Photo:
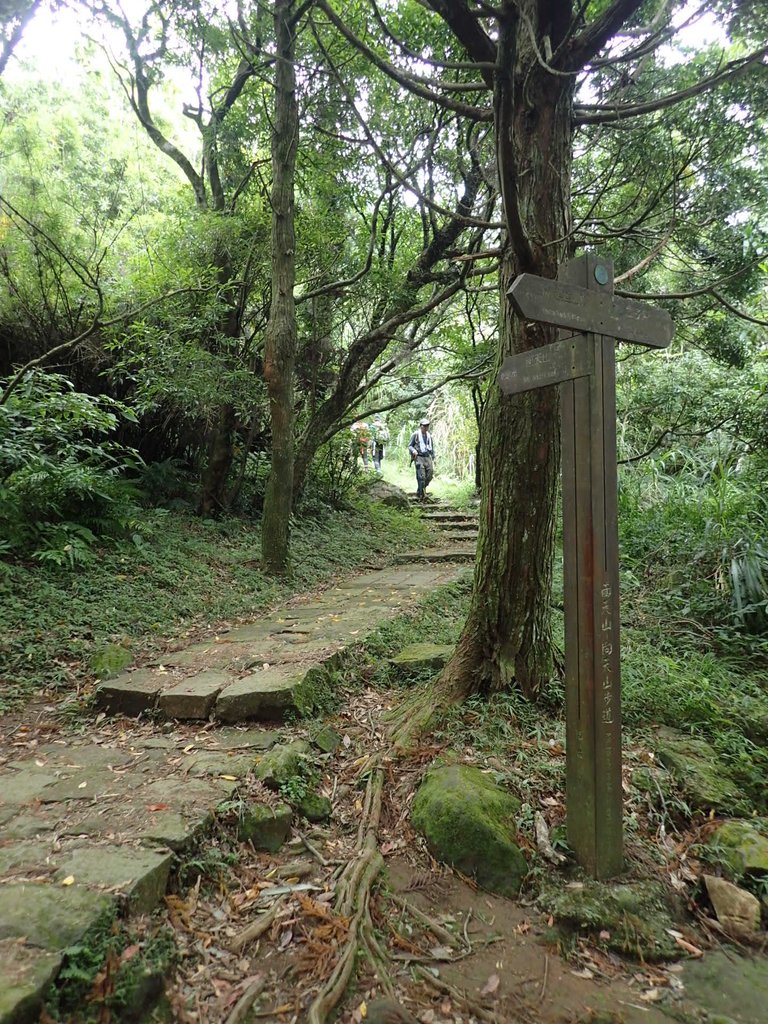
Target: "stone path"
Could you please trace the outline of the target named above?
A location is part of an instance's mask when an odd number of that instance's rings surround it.
[[[150,912],[164,896],[174,859],[206,828],[218,804],[232,795],[261,754],[280,739],[279,729],[243,726],[250,720],[276,722],[311,699],[313,669],[327,664],[438,586],[456,579],[467,544],[441,548],[441,557],[430,565],[417,562],[423,553],[409,557],[410,564],[354,576],[335,587],[204,642],[194,644],[140,670],[124,674],[100,687],[96,701],[105,714],[96,717],[85,735],[60,735],[52,723],[47,742],[34,727],[19,726],[11,737],[11,753],[0,765],[0,1024],[19,1024],[36,1019],[44,991],[60,970],[65,949],[78,941],[115,904],[128,913]],[[441,526],[469,522],[427,512]],[[128,727],[124,716],[144,716]]]

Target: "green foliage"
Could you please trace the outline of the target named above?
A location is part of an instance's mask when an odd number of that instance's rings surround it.
[[[764,541],[768,512],[768,499],[756,480],[740,470],[733,460],[710,462],[711,452],[667,451],[622,474],[620,496],[624,564],[640,584],[657,593],[669,611],[682,618],[691,618],[706,626],[761,635],[768,632],[768,550]]]
[[[138,934],[131,925],[116,918],[114,908],[104,914],[100,920],[79,943],[64,950],[64,963],[47,998],[45,1007],[48,1014],[58,1020],[65,1019],[73,1024],[90,1024],[107,1019],[117,1021],[138,1019],[154,1002],[163,990],[162,978],[173,968],[177,955],[173,934],[169,928],[163,927]],[[124,956],[127,949],[132,951],[131,955]]]
[[[338,508],[347,506],[357,484],[358,477],[357,454],[346,432],[336,435],[318,450],[307,478],[306,487],[301,506],[302,512],[306,512],[317,502]]]
[[[135,525],[138,509],[136,488],[126,480],[126,474],[135,472],[140,463],[137,455],[108,439],[118,423],[118,414],[131,415],[119,404],[78,393],[67,379],[59,374],[28,374],[0,408],[0,515],[6,530],[2,542],[5,553],[27,555],[45,564],[73,568],[91,560],[96,539],[127,536]],[[140,544],[142,535],[134,530],[134,539]]]

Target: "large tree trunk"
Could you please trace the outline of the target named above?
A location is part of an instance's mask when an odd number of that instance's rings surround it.
[[[293,31],[290,22],[291,0],[275,0],[274,16],[277,58],[275,69],[275,117],[272,136],[272,294],[269,320],[265,334],[264,371],[269,396],[272,437],[272,462],[265,497],[262,527],[262,564],[269,573],[283,574],[289,570],[289,523],[292,510],[294,461],[294,375],[297,340],[294,294],[295,276],[295,239],[294,206],[295,167],[299,128],[294,61]]]
[[[548,678],[551,665],[550,603],[553,555],[554,520],[560,451],[558,393],[555,386],[507,398],[492,384],[483,411],[481,435],[482,495],[473,593],[469,615],[456,651],[439,681],[433,700],[437,703],[456,702],[471,693],[496,691],[515,684],[532,698]],[[496,372],[507,356],[549,343],[556,337],[552,328],[523,322],[513,311],[506,293],[517,274],[527,272],[555,278],[570,227],[570,177],[572,154],[572,78],[552,74],[542,67],[515,6],[507,5],[498,42],[498,69],[494,76],[494,102],[499,174],[507,229],[500,274],[500,328]],[[542,53],[542,36],[552,33],[557,42],[556,27],[540,24],[538,0],[518,0],[524,18],[534,27]]]

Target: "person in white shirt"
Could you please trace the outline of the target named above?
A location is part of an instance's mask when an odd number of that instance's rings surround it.
[[[411,461],[415,464],[417,483],[417,497],[422,501],[426,499],[426,489],[434,476],[434,446],[432,436],[429,430],[430,423],[429,419],[425,418],[420,421],[419,429],[412,434],[408,447],[411,457]]]

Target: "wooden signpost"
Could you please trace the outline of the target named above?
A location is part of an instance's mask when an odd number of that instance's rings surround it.
[[[596,878],[610,878],[623,870],[616,428],[615,383],[615,339],[664,348],[672,339],[672,320],[664,310],[613,296],[613,263],[590,254],[568,262],[556,282],[524,273],[515,280],[508,294],[523,318],[565,328],[570,334],[547,346],[505,359],[497,381],[507,395],[559,383],[561,392],[566,694],[566,781],[568,838],[580,864]]]

